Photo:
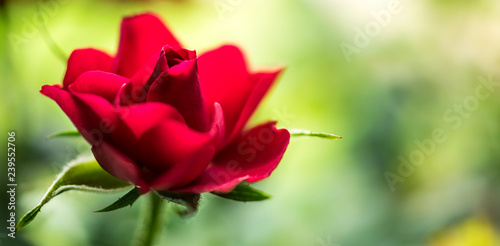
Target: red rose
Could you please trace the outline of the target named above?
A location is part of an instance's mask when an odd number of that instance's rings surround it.
[[[288,146],[290,135],[286,129],[275,129],[275,122],[265,123],[242,133],[244,126],[281,71],[252,73],[247,70],[244,57],[236,46],[224,46],[197,57],[196,52],[184,49],[160,20],[150,13],[123,19],[118,51],[115,57],[95,49],[80,49],[73,51],[69,59],[62,85],[44,85],[40,92],[54,100],[68,116],[82,135],[92,146],[92,152],[103,169],[118,178],[140,187],[143,192],[150,190],[167,190],[173,192],[200,193],[213,191],[227,192],[243,181],[254,182],[268,177],[278,164]]]

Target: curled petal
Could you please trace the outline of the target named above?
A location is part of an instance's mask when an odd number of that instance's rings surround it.
[[[274,121],[256,127],[250,130],[242,136],[238,137],[230,145],[215,156],[210,166],[195,180],[184,187],[171,191],[175,192],[198,193],[215,191],[220,192],[227,192],[233,189],[239,183],[244,180],[251,182],[255,182],[268,177],[277,166],[281,159],[289,143],[290,135],[286,129],[276,129]]]
[[[225,129],[224,114],[222,108],[219,103],[214,103],[214,107],[212,117],[212,123],[210,129],[210,135],[213,136],[214,142],[214,144],[218,150],[222,147],[225,137]]]
[[[185,60],[191,60],[196,58],[196,52],[183,49],[179,46],[170,47],[168,45],[163,47],[160,51],[151,57],[139,70],[139,71],[132,76],[130,84],[128,84],[120,94],[120,105],[128,105],[136,103],[146,102],[147,95],[152,85],[162,73],[167,72],[168,69],[180,63]],[[197,71],[195,75],[197,76]]]
[[[67,69],[65,76],[63,80],[63,88],[67,89],[70,84],[72,83],[82,74],[89,71],[97,71],[110,72],[112,68],[113,58],[107,54],[101,51],[94,49],[89,48],[87,49],[78,49],[74,50],[68,59]]]
[[[84,93],[94,94],[100,96],[104,98],[110,102],[113,102],[118,92],[123,85],[129,81],[128,79],[115,74],[105,72],[97,71],[89,71],[91,72],[86,72],[81,75],[69,86],[69,90]]]
[[[146,101],[148,91],[150,87],[158,77],[162,73],[168,69],[167,61],[164,55],[165,51],[163,49],[154,55],[141,67],[137,73],[135,73],[131,79],[131,82],[127,84],[120,93],[120,105],[129,105],[144,102]]]
[[[126,107],[122,107],[118,109],[118,112],[122,121],[132,130],[137,139],[141,137],[143,133],[160,123],[168,119],[172,119],[176,120],[180,122],[185,122],[181,114],[172,106],[160,103],[150,102],[152,103],[138,104]]]

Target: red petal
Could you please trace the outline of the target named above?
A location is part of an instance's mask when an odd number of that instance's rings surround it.
[[[107,131],[104,124],[102,122],[100,115],[83,102],[79,100],[67,91],[57,87],[57,86],[44,85],[40,92],[55,101],[66,114],[77,128],[85,139],[92,144],[96,144],[109,135],[103,133],[103,129]],[[112,114],[107,118],[112,121],[116,119]],[[106,100],[100,98],[104,101]]]
[[[162,73],[167,71],[170,65],[173,66],[178,64],[185,60],[189,60],[196,59],[196,52],[183,49],[178,45],[173,47],[165,46],[157,53],[151,57],[131,79],[131,83],[127,84],[120,93],[120,105],[129,105],[137,103],[146,102],[147,95],[152,85]]]
[[[181,187],[192,181],[200,175],[210,162],[215,152],[215,147],[211,146],[216,146],[224,141],[224,135],[225,131],[223,113],[221,106],[215,102],[214,107],[212,121],[209,134],[213,140],[212,143],[208,143],[200,148],[181,163],[175,165],[167,172],[156,180],[151,186],[157,190],[168,190],[175,187]]]
[[[138,141],[129,127],[119,118],[118,111],[110,102],[99,96],[72,91],[73,97],[83,105],[80,109],[82,109],[91,112],[95,115],[92,121],[95,127],[89,130],[93,137],[94,136],[93,142],[90,143],[97,146],[100,142],[105,141],[111,144],[123,153],[132,159],[135,159],[137,155],[137,147]]]
[[[52,99],[57,103],[70,119],[82,135],[91,145],[96,146],[103,142],[111,144],[134,160],[137,155],[137,140],[131,130],[124,124],[111,104],[106,100],[100,96],[75,92],[71,93],[56,86],[50,86],[46,85],[42,87],[41,93]]]
[[[67,68],[65,76],[63,80],[63,88],[67,89],[69,85],[75,81],[78,76],[85,72],[98,70],[99,71],[110,72],[112,68],[113,64],[113,58],[107,54],[101,51],[94,49],[77,49],[73,51],[68,60]]]
[[[205,53],[198,58],[198,62],[200,82],[207,105],[213,105],[214,101],[220,103],[224,111],[226,129],[228,136],[232,133],[244,105],[254,85],[254,81],[250,79],[248,73],[243,55],[237,47],[231,46],[223,46],[215,50]]]
[[[171,191],[176,192],[198,193],[215,191],[222,192],[227,192],[233,189],[239,183],[244,180],[250,182],[254,182],[268,177],[277,166],[281,159],[289,143],[290,135],[286,129],[276,129],[274,122],[257,126],[238,138],[225,149],[214,157],[211,165],[195,180],[185,187]]]
[[[162,175],[161,182],[155,185],[168,186],[177,186],[180,184],[185,184],[191,181],[199,175],[208,165],[213,154],[213,150],[210,155],[209,149],[213,149],[211,134],[200,133],[189,128],[184,124],[175,120],[168,120],[155,126],[143,134],[139,141],[140,163],[151,172],[151,176],[156,178]],[[164,180],[170,180],[163,175],[170,177],[168,172],[179,173],[179,168],[187,172],[172,177],[176,182],[166,184]],[[202,153],[201,157],[196,155]]]
[[[149,59],[153,55],[160,51],[163,46],[168,45],[172,46],[180,44],[157,16],[150,14],[144,14],[126,18],[122,21],[121,30],[120,43],[113,68],[113,72],[128,78],[132,77]]]
[[[220,104],[216,103],[214,103],[214,107],[213,111],[212,122],[210,129],[210,135],[213,136],[214,140],[214,144],[217,148],[218,151],[221,148],[225,138],[225,129],[224,114]]]
[[[70,92],[73,90],[78,92],[98,95],[106,99],[110,102],[113,102],[117,94],[117,93],[124,84],[129,81],[128,79],[115,74],[105,72],[97,71],[92,71],[84,73],[76,79],[69,87]]]
[[[168,69],[167,61],[164,55],[165,51],[163,48],[159,52],[152,56],[141,68],[137,73],[135,73],[131,79],[131,82],[126,85],[123,89],[120,94],[120,105],[129,105],[137,103],[146,102],[147,94],[151,85],[157,79],[160,74]]]
[[[226,143],[231,141],[239,134],[250,118],[265,95],[272,85],[275,80],[282,70],[277,70],[279,71],[268,73],[259,73],[251,75],[251,79],[255,81],[255,84],[241,111],[235,126],[233,130],[227,138]]]
[[[133,132],[138,140],[142,135],[145,132],[152,127],[168,119],[174,119],[180,122],[184,122],[184,120],[178,111],[172,106],[160,103],[150,102],[152,103],[138,104],[127,107],[121,107],[119,110],[120,117],[125,123]]]
[[[152,84],[147,97],[147,102],[161,102],[175,106],[184,117],[188,126],[200,132],[204,132],[209,130],[209,118],[205,103],[202,97],[198,76],[197,65],[196,60],[190,60],[188,61],[184,61],[179,64],[174,66],[164,73]]]
[[[211,145],[203,145],[192,153],[185,159],[180,163],[175,164],[172,168],[156,179],[154,181],[151,185],[152,189],[159,190],[169,190],[176,187],[181,187],[189,183],[195,179],[203,172],[210,162],[215,152],[215,148]]]
[[[120,179],[132,184],[144,187],[145,183],[141,178],[139,169],[136,163],[130,159],[111,145],[106,142],[103,142],[99,144],[92,146],[92,151],[97,161],[103,169],[112,175]]]

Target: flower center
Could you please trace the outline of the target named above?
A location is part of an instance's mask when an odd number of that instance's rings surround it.
[[[175,50],[171,48],[167,50],[166,49],[164,55],[166,59],[168,67],[171,68],[176,65],[177,65],[183,61],[188,60],[190,59],[190,55],[188,51],[184,49],[181,49]]]

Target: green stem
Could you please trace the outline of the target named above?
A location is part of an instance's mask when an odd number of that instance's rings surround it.
[[[139,228],[134,245],[137,246],[152,246],[158,233],[160,226],[161,228],[162,216],[162,198],[157,194],[152,192],[152,193],[148,195],[150,199],[144,212],[144,220],[142,224]]]
[[[310,137],[317,137],[327,139],[333,139],[331,140],[338,139],[343,139],[341,138],[343,137],[332,134],[319,132],[315,132],[303,130],[295,129],[289,129],[289,130],[291,137],[299,137],[303,136]]]

